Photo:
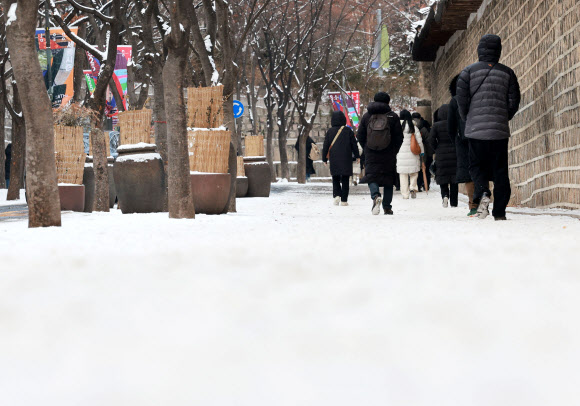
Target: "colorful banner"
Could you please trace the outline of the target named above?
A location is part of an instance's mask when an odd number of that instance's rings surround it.
[[[333,106],[334,111],[342,111],[345,115],[347,119],[347,125],[357,129],[359,124],[360,114],[360,91],[350,91],[345,93],[337,92],[329,92],[328,94]]]
[[[380,68],[385,69],[389,68],[390,64],[390,53],[389,36],[388,31],[386,25],[382,25],[380,34],[379,34],[375,43],[375,48],[374,53],[375,57],[371,65],[371,68],[376,69]]]
[[[115,68],[112,79],[121,97],[125,111],[127,107],[126,95],[127,93],[127,65],[132,56],[132,46],[120,45],[117,48],[117,55],[115,64]],[[89,91],[93,93],[96,86],[101,65],[99,60],[91,54],[86,52],[90,69],[83,71]],[[116,117],[118,113],[116,102],[110,88],[108,88],[106,97],[107,101],[105,113],[109,117],[113,117],[113,125],[116,125]]]
[[[50,29],[51,71],[50,79],[47,74],[48,68],[46,39],[44,29],[38,27],[35,34],[35,41],[40,64],[47,89],[52,91],[52,107],[57,108],[68,103],[72,98],[74,94],[74,71],[75,43],[66,35],[62,29],[54,28]],[[77,33],[78,28],[70,28],[73,34]]]

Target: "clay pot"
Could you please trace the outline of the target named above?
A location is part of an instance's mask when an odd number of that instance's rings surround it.
[[[147,213],[163,211],[163,201],[166,190],[163,163],[160,155],[156,153],[154,144],[138,144],[134,145],[124,145],[117,150],[119,154],[114,164],[113,173],[119,205],[123,213]]]
[[[94,205],[95,191],[93,162],[92,157],[87,156],[83,175],[83,183],[85,186],[85,212],[92,212],[93,207]],[[114,157],[108,157],[108,170],[109,192],[109,204],[110,208],[113,208],[116,201],[116,191],[114,179],[114,171],[113,167],[114,161]]]
[[[270,168],[268,162],[266,162],[266,157],[244,157],[244,168],[246,176],[248,179],[248,191],[246,197],[269,197],[271,184],[270,179]]]
[[[248,179],[245,175],[241,177],[237,177],[236,182],[236,197],[238,198],[242,198],[247,196],[248,188]]]
[[[85,201],[85,185],[77,185],[59,184],[58,186],[61,206],[61,210],[68,210],[80,212],[84,211]]]
[[[207,214],[222,214],[228,202],[230,187],[230,174],[199,173],[195,172],[190,174],[191,180],[192,194],[196,213]]]

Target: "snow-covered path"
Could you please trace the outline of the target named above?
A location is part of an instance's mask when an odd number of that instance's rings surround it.
[[[437,192],[404,202],[397,193],[394,203],[395,216],[370,216],[370,199],[361,187],[351,198],[349,207],[332,207],[328,185],[277,185],[270,199],[239,199],[239,213],[225,216],[199,216],[195,221],[169,220],[166,214],[138,215],[65,213],[62,228],[28,230],[25,221],[0,221],[0,405],[166,406],[427,405],[576,405],[580,390],[580,326],[577,314],[580,307],[580,221],[574,218],[509,214],[510,222],[466,218],[466,207],[442,209]]]

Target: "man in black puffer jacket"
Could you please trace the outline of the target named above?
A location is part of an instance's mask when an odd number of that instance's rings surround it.
[[[458,206],[458,186],[456,178],[457,164],[457,160],[455,144],[452,140],[448,133],[448,115],[449,105],[444,104],[434,113],[434,122],[429,139],[432,147],[436,155],[436,170],[435,179],[437,183],[441,188],[441,194],[443,207],[447,208],[450,202],[452,208]]]
[[[511,68],[499,63],[502,48],[500,36],[495,35],[486,35],[481,38],[478,48],[479,62],[466,67],[460,75],[457,85],[457,101],[461,118],[466,121],[465,136],[469,142],[470,173],[475,185],[473,202],[478,203],[477,216],[483,220],[489,213],[488,209],[491,193],[487,185],[487,172],[492,171],[494,184],[494,200],[493,215],[496,220],[505,220],[505,212],[511,193],[508,169],[508,146],[510,134],[509,122],[519,110],[520,92],[517,77]]]
[[[373,199],[372,214],[377,216],[380,212],[381,202],[385,215],[392,215],[393,213],[391,204],[393,195],[394,178],[399,176],[396,171],[396,157],[403,142],[403,131],[397,114],[392,111],[389,105],[390,101],[390,96],[384,92],[379,92],[374,97],[374,102],[369,103],[367,111],[363,116],[360,123],[357,134],[357,138],[364,151],[365,161],[365,175],[360,183],[368,183],[372,199]],[[387,118],[391,140],[389,145],[385,148],[381,150],[377,150],[369,148],[367,140],[368,128],[371,117],[376,115],[385,115]],[[380,186],[384,186],[384,196],[382,197],[380,193]]]

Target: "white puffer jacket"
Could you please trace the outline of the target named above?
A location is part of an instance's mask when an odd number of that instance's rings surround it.
[[[403,135],[404,133],[404,140],[397,156],[397,173],[402,174],[418,173],[421,169],[420,164],[420,155],[414,155],[411,151],[411,132],[408,125],[407,126],[403,120],[400,125],[404,127]],[[420,147],[422,153],[424,153],[424,148],[421,135],[418,128],[415,126],[415,137]]]

